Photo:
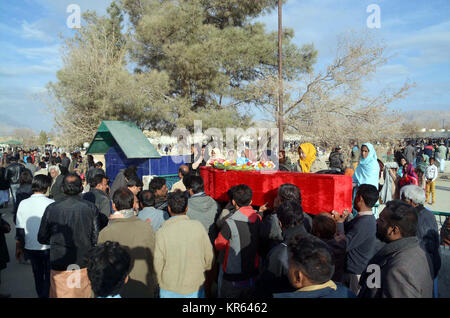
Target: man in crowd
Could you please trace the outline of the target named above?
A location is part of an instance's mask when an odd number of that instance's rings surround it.
[[[111,200],[109,198],[108,193],[109,187],[108,182],[109,180],[107,176],[98,174],[91,179],[90,188],[89,192],[83,194],[83,199],[87,200],[95,204],[101,214],[102,221],[100,226],[102,228],[107,225],[109,218],[112,212]]]
[[[29,156],[28,158],[27,156],[25,167],[26,169],[30,170],[30,171],[34,176],[34,174],[37,170],[37,168],[32,162],[33,160],[31,156]]]
[[[128,167],[128,168],[120,170],[120,171],[115,178],[110,190],[110,198],[112,199],[113,196],[115,191],[119,188],[127,185],[128,180],[135,176],[137,177],[137,167],[133,165],[132,165]]]
[[[34,174],[34,176],[41,175],[46,175],[48,176],[49,171],[48,173],[47,167],[45,162],[39,162],[39,166],[38,164],[39,170],[37,170]]]
[[[330,249],[333,257],[335,261],[335,270],[332,279],[335,282],[343,283],[344,279],[346,260],[346,244],[345,236],[341,233],[337,233],[337,227],[336,222],[333,217],[330,213],[322,213],[315,216],[313,220],[312,230],[312,234],[320,239],[325,242]]]
[[[21,174],[24,170],[25,168],[22,164],[18,163],[18,156],[11,156],[10,159],[10,164],[6,169],[6,173],[5,171],[7,181],[9,182],[13,201],[13,205],[15,205],[16,199],[16,193],[19,187],[20,187],[19,180]]]
[[[188,179],[187,186],[186,186],[189,191],[190,197],[188,201],[188,209],[187,216],[191,219],[200,221],[203,225],[209,236],[212,243],[213,243],[218,234],[215,222],[219,212],[219,206],[217,202],[211,197],[207,195],[204,191],[204,183],[202,177],[198,176],[190,176]]]
[[[445,166],[447,155],[447,147],[445,146],[443,141],[441,141],[439,146],[436,150],[435,155],[436,159],[439,163],[440,172],[443,173],[445,172]]]
[[[438,176],[438,170],[436,166],[435,165],[435,160],[432,156],[429,160],[430,164],[426,167],[425,171],[426,189],[426,202],[429,202],[430,194],[431,192],[431,196],[432,202],[429,204],[431,205],[435,203],[435,182]]]
[[[89,298],[91,295],[91,289],[89,280],[87,276],[86,264],[84,258],[86,253],[97,244],[100,218],[98,209],[93,203],[82,199],[80,195],[83,188],[81,178],[76,174],[70,173],[65,176],[63,183],[63,191],[67,197],[65,200],[53,203],[47,207],[43,216],[38,234],[38,242],[46,245],[50,245],[50,262],[51,270],[50,279],[51,283],[50,290],[50,298]],[[73,285],[67,284],[68,279],[75,274],[79,279],[78,283]]]
[[[173,192],[177,190],[181,190],[182,192],[186,191],[186,188],[183,182],[183,179],[187,176],[189,175],[190,171],[189,167],[186,165],[181,165],[178,170],[178,175],[180,179],[179,181],[174,184],[173,185],[170,192]]]
[[[303,225],[304,215],[301,205],[295,201],[286,201],[277,207],[276,212],[282,230],[283,238],[283,242],[272,248],[266,257],[263,266],[262,274],[259,276],[251,295],[258,298],[263,297],[272,297],[272,294],[276,293],[289,292],[294,290],[289,281],[288,274],[289,270],[288,253],[287,245],[291,239],[297,235],[310,235],[305,229]]]
[[[154,208],[155,203],[154,194],[148,190],[144,190],[139,193],[139,198],[140,210],[138,216],[141,220],[151,224],[155,233],[156,233],[163,224],[170,217],[167,211],[159,210]]]
[[[54,183],[50,190],[50,197],[52,198],[56,201],[60,201],[66,198],[66,196],[62,188],[63,181],[65,177],[68,173],[68,169],[66,167],[59,165],[60,173],[56,178]]]
[[[433,278],[437,276],[441,265],[441,259],[439,253],[439,236],[438,227],[435,216],[431,211],[424,207],[426,201],[425,196],[425,192],[421,187],[413,185],[409,185],[402,187],[400,194],[401,199],[415,208],[418,217],[417,224],[417,232],[416,236],[418,237],[421,247],[426,251],[429,256],[430,270],[433,276]]]
[[[167,200],[168,188],[166,184],[166,180],[163,178],[159,177],[155,177],[150,181],[149,186],[149,190],[153,193],[155,200],[155,208],[161,210],[167,211],[168,213],[168,204]]]
[[[368,268],[364,271],[360,281],[361,290],[358,296],[362,298],[431,298],[433,294],[433,286],[432,275],[427,260],[426,254],[420,246],[418,238],[416,237],[417,229],[417,214],[414,208],[408,204],[398,200],[387,202],[387,203],[377,222],[377,230],[376,234],[379,239],[387,244],[368,262]]]
[[[37,240],[41,220],[47,207],[55,201],[44,196],[51,183],[51,177],[43,175],[38,175],[33,178],[32,185],[33,195],[29,198],[22,201],[18,208],[17,214],[16,229],[17,233],[16,238],[16,259],[21,260],[24,253],[31,262],[35,283],[36,292],[39,298],[49,298],[50,280],[50,246],[41,244]]]
[[[155,269],[160,287],[160,298],[205,298],[205,292],[204,285],[206,285],[205,278],[207,274],[212,268],[214,260],[213,248],[206,231],[201,223],[195,220],[191,220],[186,215],[188,208],[188,200],[184,193],[179,190],[168,195],[168,211],[171,216],[156,233],[156,246],[154,259]]]
[[[416,156],[416,150],[411,141],[409,141],[407,146],[404,151],[404,155],[408,163],[412,163],[414,166],[415,168],[416,164],[415,162]]]
[[[263,220],[261,226],[260,233],[261,243],[260,241],[262,256],[264,257],[270,249],[283,241],[282,231],[280,227],[278,218],[274,211],[270,211],[264,206],[259,209],[259,213],[264,212]],[[277,193],[277,196],[274,201],[274,207],[275,209],[280,205],[288,201],[293,201],[301,204],[302,201],[300,189],[293,184],[286,183],[280,186]],[[298,213],[302,213],[304,218],[303,224],[307,232],[310,233],[312,225],[312,218],[302,210]]]
[[[333,152],[332,151],[329,157],[329,165],[330,169],[336,169],[343,172],[344,170],[344,158],[342,153],[342,149],[339,145],[338,148],[337,146]]]
[[[334,272],[334,262],[326,244],[319,239],[312,236],[297,235],[289,244],[289,265],[288,276],[291,284],[295,291],[284,293],[274,294],[274,298],[356,298],[355,294],[344,286],[334,283],[331,279]]]
[[[155,250],[155,234],[152,228],[137,217],[133,208],[135,196],[128,188],[123,187],[116,190],[113,197],[113,206],[114,214],[108,224],[99,234],[98,242],[114,241],[126,248],[129,253],[134,266],[129,274],[130,279],[122,291],[121,296],[125,298],[155,298],[158,294],[158,286],[153,264],[153,258]]]
[[[233,198],[232,202],[236,209],[236,212],[226,219],[215,242],[216,250],[225,252],[225,257],[222,262],[219,277],[219,297],[226,298],[236,298],[247,297],[249,292],[253,287],[258,274],[259,264],[259,258],[258,254],[259,246],[259,233],[261,221],[261,216],[255,212],[251,206],[253,193],[250,187],[243,184],[235,187],[233,191]]]
[[[338,231],[345,234],[345,239],[347,244],[346,251],[347,251],[346,258],[347,259],[344,277],[344,284],[350,288],[356,295],[359,290],[359,280],[362,273],[366,268],[369,261],[375,253],[376,227],[376,220],[372,212],[372,208],[378,200],[379,194],[375,186],[366,184],[359,185],[354,201],[354,207],[358,213],[355,218],[343,225],[349,214],[347,210],[340,214],[333,211],[333,216],[337,223],[337,227]]]
[[[66,153],[62,153],[61,156],[61,165],[67,169],[68,171],[69,169],[69,167],[71,162],[70,158],[67,157]]]

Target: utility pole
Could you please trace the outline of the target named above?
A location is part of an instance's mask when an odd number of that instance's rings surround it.
[[[278,74],[279,78],[278,107],[277,117],[278,121],[277,125],[279,129],[279,149],[284,150],[284,139],[283,116],[283,89],[282,66],[282,0],[278,0]]]

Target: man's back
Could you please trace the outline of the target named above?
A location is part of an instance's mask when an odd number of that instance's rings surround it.
[[[369,260],[370,260],[374,253],[374,249],[376,238],[376,221],[373,215],[361,215],[363,216],[358,216],[345,224],[345,233],[347,240],[347,249],[346,272],[358,275],[362,273],[365,269]]]
[[[99,234],[98,243],[102,243],[108,241],[117,241],[121,246],[126,247],[130,255],[134,265],[129,275],[130,279],[121,295],[124,297],[136,298],[137,297],[157,297],[157,280],[155,271],[153,265],[153,259],[155,247],[155,234],[152,228],[147,224],[135,216],[128,218],[120,218],[110,220],[108,226],[103,229]],[[145,288],[142,288],[144,284]]]
[[[243,207],[238,210],[226,220],[215,242],[216,247],[219,251],[225,249],[225,253],[228,257],[223,264],[224,278],[231,281],[242,281],[256,276],[258,271],[259,232],[261,221],[261,217],[250,207]]]
[[[195,196],[195,195],[188,200],[188,210],[187,215],[190,219],[195,220],[201,222],[208,234],[212,243],[217,236],[217,230],[215,224],[215,220],[217,215],[219,211],[219,206],[217,202],[211,197],[204,194],[201,195]]]
[[[418,218],[417,231],[417,236],[421,244],[425,251],[429,254],[431,263],[430,269],[434,277],[437,275],[441,266],[441,259],[439,253],[439,248],[440,240],[438,230],[438,226],[435,217],[431,211],[427,209],[423,206],[418,206],[416,210]]]
[[[151,225],[155,233],[160,228],[166,220],[170,218],[168,212],[161,210],[156,209],[153,207],[146,207],[140,211],[137,217],[146,222],[150,222]]]
[[[436,157],[440,159],[446,159],[447,147],[443,146],[445,145],[440,145],[437,149],[436,153]]]
[[[51,268],[58,271],[66,271],[68,266],[72,264],[77,264],[82,268],[85,266],[84,261],[84,256],[88,250],[95,246],[97,242],[99,223],[99,213],[95,205],[75,195],[67,198],[61,201],[50,204],[46,209],[42,220],[38,235],[38,241],[42,244],[51,244],[50,256]]]
[[[42,250],[50,248],[50,246],[38,244],[40,243],[37,240],[41,220],[48,205],[52,204],[54,200],[48,198],[43,194],[34,194],[29,198],[22,201],[19,205],[17,213],[17,228],[21,228],[24,229],[25,235],[25,248],[29,250]]]
[[[169,291],[187,295],[200,290],[205,280],[204,273],[212,268],[213,256],[213,249],[206,231],[201,223],[191,219],[184,215],[172,217],[164,223],[162,227],[156,232],[156,245],[154,261],[159,283],[161,288]]]
[[[21,172],[24,171],[25,167],[23,165],[16,162],[14,162],[6,168],[6,178],[9,182],[11,184],[18,184]]]

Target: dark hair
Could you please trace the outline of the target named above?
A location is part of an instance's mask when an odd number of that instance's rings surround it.
[[[30,170],[26,169],[20,173],[19,180],[19,184],[22,185],[28,184],[32,184],[33,176]]]
[[[95,165],[94,160],[92,155],[87,155],[87,158],[88,168],[96,166]]]
[[[40,162],[39,165],[40,168],[45,169],[46,167],[46,163],[44,162]]]
[[[202,192],[204,192],[204,182],[201,176],[192,176],[191,175],[188,189],[191,189],[195,195],[196,194]]]
[[[363,199],[367,207],[371,208],[375,205],[379,198],[379,194],[378,190],[375,186],[368,184],[363,184],[359,186],[357,191],[357,195],[359,194]]]
[[[96,163],[95,166],[96,167],[98,168],[103,167],[103,163],[100,161]]]
[[[137,170],[138,170],[136,166],[133,165],[129,166],[129,167],[125,169],[124,174],[124,175],[126,179],[129,179],[134,176],[137,176]]]
[[[300,203],[302,202],[301,193],[299,188],[293,184],[286,183],[286,184],[281,185],[278,190],[278,195],[280,199],[281,203],[288,201],[296,201]]]
[[[108,177],[102,174],[97,174],[90,178],[90,182],[89,183],[91,188],[95,188],[99,183],[100,185],[103,181],[103,179],[109,180]]]
[[[247,206],[251,204],[252,198],[253,193],[251,188],[245,184],[241,184],[234,187],[233,192],[233,199],[239,207],[243,207]]]
[[[431,160],[436,161],[435,157],[430,157],[429,160],[430,162]]]
[[[75,173],[69,173],[64,177],[63,182],[62,188],[64,193],[71,196],[80,194],[83,190],[82,181],[79,175]]]
[[[191,187],[191,181],[193,176],[195,176],[194,174],[190,173],[189,174],[183,177],[182,179],[183,185],[184,185],[186,189],[190,189]]]
[[[32,181],[32,191],[35,192],[45,193],[50,186],[52,182],[52,178],[47,175],[38,175],[34,177]]]
[[[282,225],[285,229],[294,227],[303,224],[304,216],[302,207],[300,203],[293,201],[288,201],[283,203],[277,207],[276,211],[278,218]]]
[[[133,176],[129,178],[127,182],[127,187],[131,187],[135,186],[138,187],[142,187],[143,185],[142,181],[136,176]]]
[[[312,234],[320,238],[320,239],[329,240],[333,239],[337,229],[336,222],[330,217],[328,217],[324,215],[319,214],[314,217],[312,221]]]
[[[144,207],[151,207],[155,205],[155,201],[154,196],[152,192],[148,190],[143,190],[145,191],[141,191],[138,196],[139,201],[141,202]]]
[[[189,176],[190,171],[189,167],[185,165],[181,165],[178,170],[179,174],[180,172],[181,174],[183,177],[183,178],[187,176],[188,174]],[[184,169],[182,168],[185,167]]]
[[[315,237],[310,235],[306,236],[301,235],[297,235],[289,242],[288,246],[290,253],[290,257],[292,261],[305,276],[314,284],[322,284],[330,280],[334,274],[335,266],[332,256],[326,244],[326,243]]]
[[[177,214],[181,214],[185,212],[188,204],[188,199],[186,195],[181,190],[177,190],[168,194],[168,205],[170,208],[172,213]]]
[[[154,193],[158,190],[159,190],[166,184],[166,180],[164,178],[160,177],[156,177],[152,179],[149,184],[149,190],[153,192]]]
[[[28,163],[32,163],[32,158],[30,155],[28,158],[27,156],[26,162]]]
[[[87,269],[88,277],[91,283],[92,289],[96,296],[101,297],[113,296],[119,294],[125,283],[125,279],[131,270],[131,258],[126,249],[117,242],[106,241],[106,242],[95,247],[87,253]]]
[[[400,200],[394,200],[386,203],[386,208],[391,212],[388,218],[388,222],[390,226],[397,226],[403,238],[408,237],[416,236],[417,231],[418,217],[415,208],[408,204]]]
[[[133,208],[134,202],[134,194],[126,187],[121,187],[115,191],[113,197],[113,201],[116,207],[117,211],[125,210]]]

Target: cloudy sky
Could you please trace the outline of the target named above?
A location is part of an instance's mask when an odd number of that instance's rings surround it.
[[[338,35],[348,31],[359,32],[368,30],[366,21],[370,14],[366,10],[369,5],[374,4],[378,5],[381,11],[381,28],[369,30],[375,37],[384,41],[392,58],[388,64],[380,69],[371,86],[375,89],[387,86],[393,88],[400,87],[407,79],[417,85],[405,99],[395,102],[391,108],[405,110],[450,110],[450,0],[444,0],[311,0],[288,0],[284,8],[284,25],[295,30],[295,42],[299,45],[312,42],[319,51],[319,57],[316,69],[321,69],[331,60],[334,55]],[[49,130],[53,127],[52,117],[45,112],[46,107],[35,96],[44,92],[47,82],[56,80],[56,72],[62,65],[59,52],[61,40],[58,35],[69,36],[74,32],[65,25],[69,14],[66,8],[73,3],[78,4],[82,10],[94,10],[103,15],[111,0],[18,0],[18,1],[0,1],[0,112],[1,124],[30,127],[35,130]],[[277,15],[276,11],[261,18],[270,30],[277,29]]]

